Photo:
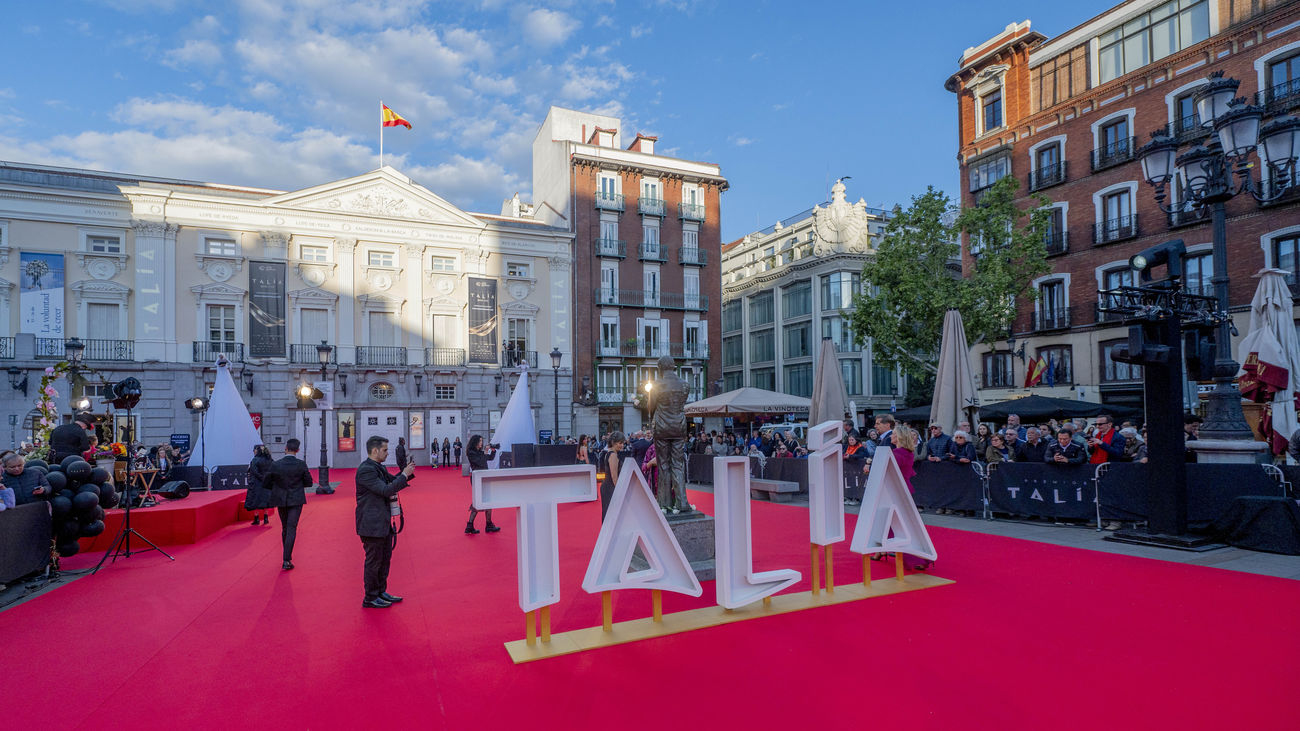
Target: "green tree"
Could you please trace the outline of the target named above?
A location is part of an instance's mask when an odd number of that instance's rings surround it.
[[[970,345],[1005,337],[1014,317],[1016,299],[1038,297],[1031,280],[1050,272],[1043,239],[1048,225],[1047,198],[1037,194],[1026,211],[1016,204],[1017,179],[1007,175],[982,193],[979,204],[956,212],[948,196],[930,186],[924,194],[913,197],[910,208],[896,207],[871,260],[864,267],[863,278],[868,294],[856,296],[850,325],[858,339],[872,341],[875,362],[901,368],[909,374],[920,378],[935,372],[945,311],[955,309],[960,312]],[[966,233],[975,260],[966,277],[960,274],[960,236]]]

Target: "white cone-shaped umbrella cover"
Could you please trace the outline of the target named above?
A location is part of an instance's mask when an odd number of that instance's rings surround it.
[[[978,420],[974,374],[969,362],[969,350],[960,313],[954,309],[945,314],[940,353],[930,417],[931,424],[937,423],[942,425],[946,434],[952,434],[960,421],[969,421],[973,424]]]
[[[836,350],[833,341],[824,337],[821,344],[811,400],[809,424],[816,425],[828,421],[842,421],[845,413],[849,411],[849,403]]]
[[[527,365],[522,365],[517,384],[492,436],[490,443],[500,445],[500,450],[510,451],[513,444],[536,444],[536,434],[529,391],[528,370]]]
[[[205,415],[202,430],[192,452],[189,464],[203,466],[206,471],[210,472],[221,466],[246,465],[252,460],[254,446],[262,444],[262,440],[253,424],[250,414],[237,389],[230,374],[228,361],[221,357],[216,363],[217,373],[209,407]]]
[[[1251,354],[1255,354],[1259,362],[1273,368],[1286,370],[1288,387],[1274,394],[1272,414],[1274,431],[1281,440],[1287,440],[1300,426],[1297,422],[1294,405],[1294,393],[1300,390],[1300,338],[1296,333],[1293,318],[1293,302],[1284,271],[1276,269],[1265,269],[1254,275],[1260,280],[1252,304],[1249,331],[1238,346],[1239,360],[1244,365]],[[1238,378],[1245,373],[1244,369],[1237,373]]]

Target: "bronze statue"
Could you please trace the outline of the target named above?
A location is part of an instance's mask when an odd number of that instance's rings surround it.
[[[658,466],[656,492],[661,509],[677,514],[695,509],[686,501],[684,444],[687,437],[686,420],[684,408],[688,398],[689,389],[687,383],[677,376],[674,359],[666,354],[658,360],[660,376],[653,384],[649,399],[649,407],[652,412],[653,440]]]

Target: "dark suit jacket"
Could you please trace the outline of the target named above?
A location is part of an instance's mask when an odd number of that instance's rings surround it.
[[[291,507],[305,504],[305,488],[314,484],[312,476],[305,462],[293,455],[287,455],[273,463],[268,472],[263,484],[270,489],[270,507]]]
[[[407,478],[401,474],[394,476],[380,463],[367,459],[357,469],[355,479],[357,493],[355,517],[357,534],[362,537],[379,538],[386,537],[392,534],[390,503],[390,498],[407,486]]]

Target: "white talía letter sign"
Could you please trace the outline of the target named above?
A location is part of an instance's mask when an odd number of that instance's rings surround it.
[[[855,553],[864,554],[884,552],[906,553],[929,560],[937,560],[935,548],[908,489],[900,468],[889,449],[879,449],[876,453],[865,490],[862,505],[850,548]]]
[[[558,602],[560,597],[558,543],[558,504],[596,500],[597,490],[594,465],[563,465],[557,466],[475,471],[472,476],[473,504],[480,509],[519,508],[518,535],[518,571],[520,608],[526,613]]]
[[[640,470],[634,460],[627,460],[620,474],[606,516],[598,536],[582,586],[589,593],[621,589],[652,589],[665,590],[700,597],[702,588]],[[628,571],[635,550],[639,547],[649,566],[646,570]]]
[[[716,584],[717,603],[727,609],[735,609],[776,593],[799,580],[802,574],[789,568],[754,574],[752,560],[749,461],[747,457],[716,457],[714,463]]]
[[[845,540],[844,481],[844,465],[840,449],[843,427],[839,421],[827,421],[810,429],[807,444],[812,453],[808,456],[809,504],[811,544],[825,546]]]

